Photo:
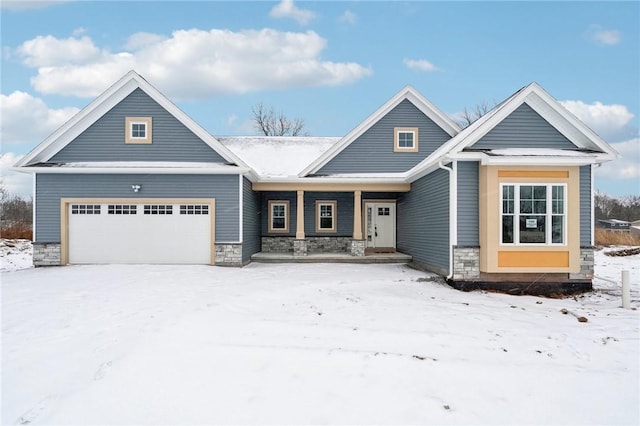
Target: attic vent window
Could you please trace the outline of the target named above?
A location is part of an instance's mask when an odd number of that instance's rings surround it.
[[[418,152],[418,128],[413,128],[395,127],[394,130],[394,152]]]
[[[125,143],[130,144],[152,144],[152,117],[127,117],[125,121],[125,127],[126,125]]]

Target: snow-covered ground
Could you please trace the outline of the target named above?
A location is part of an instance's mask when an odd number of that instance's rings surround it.
[[[554,424],[640,424],[639,314],[640,298],[640,255],[616,258],[597,253],[597,275],[618,279],[620,269],[632,269],[632,309],[621,309],[619,293],[607,282],[594,281],[601,290],[564,300],[454,290],[428,275],[399,265],[305,264],[252,264],[242,269],[196,266],[107,265],[28,269],[7,272],[10,255],[2,255],[2,424]],[[585,324],[559,311],[563,308],[589,319]]]

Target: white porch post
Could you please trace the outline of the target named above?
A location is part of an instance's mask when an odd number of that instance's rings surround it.
[[[353,240],[362,240],[363,238],[361,218],[362,218],[361,201],[361,191],[357,189],[354,193],[354,207],[353,230]]]
[[[296,239],[305,239],[304,224],[304,190],[297,190],[297,212],[296,219],[297,217],[296,226]]]

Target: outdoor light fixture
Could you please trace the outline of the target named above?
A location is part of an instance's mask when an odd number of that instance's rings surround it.
[[[133,184],[132,186],[131,184],[132,191],[136,193],[140,191],[139,190],[143,187],[139,184]]]

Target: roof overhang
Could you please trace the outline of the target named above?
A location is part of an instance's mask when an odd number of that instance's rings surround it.
[[[406,86],[393,97],[362,122],[338,142],[308,166],[300,172],[298,176],[303,177],[318,171],[348,146],[404,100],[408,100],[452,137],[459,133],[460,129],[458,125],[418,92],[410,86]]]
[[[132,70],[115,83],[77,114],[64,124],[15,164],[18,167],[27,166],[48,161],[58,152],[76,138],[90,126],[135,90],[139,88],[159,104],[227,161],[245,167],[246,164],[188,116],[165,96],[138,74]]]

